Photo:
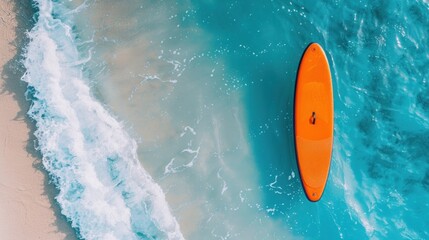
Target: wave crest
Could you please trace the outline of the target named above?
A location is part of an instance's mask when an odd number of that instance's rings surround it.
[[[73,63],[79,62],[79,55],[70,26],[53,14],[53,10],[60,12],[64,8],[58,3],[54,3],[48,0],[39,0],[35,2],[39,10],[36,24],[28,34],[30,41],[27,47],[24,63],[27,70],[22,80],[28,83],[27,96],[32,102],[28,115],[35,120],[37,129],[35,135],[38,141],[37,149],[41,152],[43,164],[60,192],[56,199],[61,207],[62,212],[84,239],[183,239],[179,226],[169,209],[161,189],[141,166],[137,157],[137,144],[126,132],[121,124],[98,102],[91,95],[90,88],[84,83],[82,67]]]

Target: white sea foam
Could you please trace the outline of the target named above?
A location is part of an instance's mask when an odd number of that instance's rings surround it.
[[[179,226],[169,209],[163,192],[138,162],[136,151],[136,142],[128,136],[122,125],[104,109],[102,105],[93,98],[89,89],[82,78],[82,69],[77,63],[81,62],[70,27],[61,20],[53,16],[52,11],[61,12],[61,6],[48,0],[35,1],[39,10],[37,22],[29,34],[30,42],[27,48],[24,64],[27,70],[22,80],[28,83],[27,97],[33,102],[28,114],[35,121],[37,129],[35,133],[38,140],[38,148],[42,155],[43,164],[60,192],[56,199],[61,207],[62,211],[83,238],[88,239],[183,239]]]

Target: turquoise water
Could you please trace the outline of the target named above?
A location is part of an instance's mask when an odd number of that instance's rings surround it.
[[[39,0],[36,4],[36,24],[29,34],[30,40],[24,61],[27,71],[23,78],[29,84],[27,97],[33,103],[28,115],[36,121],[36,135],[43,162],[59,192],[56,198],[64,214],[83,239],[429,239],[429,158],[426,148],[429,144],[429,50],[429,3],[425,1],[366,1],[342,3],[335,1],[152,1],[142,0],[116,1],[59,1]],[[323,45],[331,66],[335,101],[335,136],[331,171],[323,198],[317,203],[310,203],[303,194],[295,160],[292,115],[296,71],[302,52],[311,41]]]

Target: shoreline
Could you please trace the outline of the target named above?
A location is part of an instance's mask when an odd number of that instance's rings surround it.
[[[34,138],[33,133],[35,128],[26,115],[29,104],[25,99],[26,84],[19,79],[25,71],[19,61],[22,57],[23,49],[27,42],[25,32],[30,30],[32,26],[32,9],[31,2],[18,2],[11,0],[0,0],[0,25],[2,30],[0,34],[0,70],[1,74],[0,83],[0,233],[1,239],[40,239],[53,240],[62,239],[73,240],[78,238],[75,232],[60,211],[59,207],[54,198],[57,194],[55,187],[49,183],[49,176],[42,166],[40,154],[34,148]]]

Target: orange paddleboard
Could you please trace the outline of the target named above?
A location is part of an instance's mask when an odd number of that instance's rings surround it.
[[[294,114],[295,144],[298,166],[303,187],[306,195],[309,200],[314,202],[320,200],[326,185],[330,166],[333,143],[333,128],[334,124],[333,103],[333,93],[331,75],[328,61],[324,52],[320,45],[313,43],[308,46],[303,55],[300,63],[297,78],[295,93]]]

